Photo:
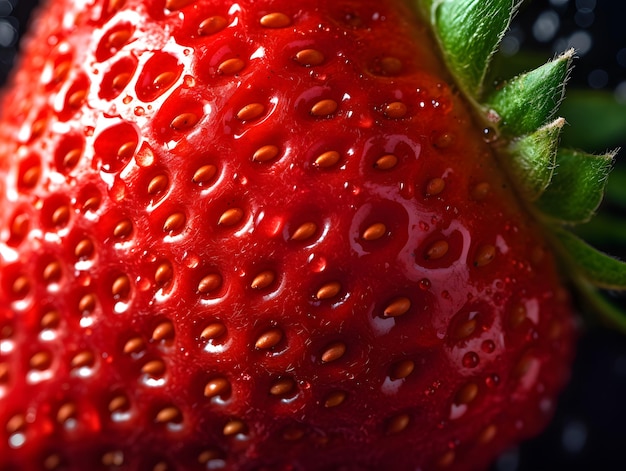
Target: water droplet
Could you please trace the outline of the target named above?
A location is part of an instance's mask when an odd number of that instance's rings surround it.
[[[485,379],[485,385],[490,388],[494,388],[498,385],[500,381],[500,377],[496,374],[492,374]]]
[[[145,110],[143,107],[139,106],[134,108],[134,114],[137,116],[141,116],[145,115]]]
[[[491,340],[484,340],[486,341],[482,342],[481,347],[482,351],[486,353],[492,353],[494,352],[496,347],[495,343]]]
[[[426,291],[430,289],[431,287],[431,283],[429,279],[425,278],[419,281],[419,288],[424,291]]]
[[[465,368],[475,368],[479,363],[480,359],[478,355],[474,352],[472,351],[473,352],[468,352],[463,356],[462,363]]]
[[[497,134],[494,128],[488,127],[483,129],[483,140],[488,143],[491,143],[497,140]]]

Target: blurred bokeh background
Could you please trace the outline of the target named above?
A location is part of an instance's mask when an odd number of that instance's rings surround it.
[[[610,181],[606,201],[601,210],[599,222],[581,229],[587,239],[611,253],[626,258],[626,0],[526,0],[521,6],[496,60],[496,79],[505,79],[518,72],[540,64],[548,58],[573,46],[577,52],[576,66],[571,77],[567,100],[561,110],[568,123],[564,137],[565,144],[595,152],[602,152],[619,147],[623,148]],[[583,330],[571,385],[563,394],[553,422],[541,436],[504,454],[491,471],[626,471],[626,333],[618,333],[593,322],[587,322]],[[20,40],[27,31],[30,15],[40,0],[0,0],[0,84],[4,83],[19,52]],[[626,306],[625,299],[607,292],[615,302]],[[615,225],[609,221],[615,217],[622,217],[622,223]]]

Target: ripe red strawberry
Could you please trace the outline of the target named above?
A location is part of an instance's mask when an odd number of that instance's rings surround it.
[[[0,128],[0,469],[184,469],[308,469],[479,470],[505,448],[541,429],[550,417],[556,396],[568,378],[575,329],[568,295],[562,287],[544,229],[527,211],[525,200],[537,199],[513,167],[508,177],[461,90],[471,96],[476,83],[455,73],[454,50],[448,56],[452,76],[443,63],[426,21],[402,1],[103,0],[85,2],[51,1],[41,12],[20,68],[3,100]],[[507,118],[507,103],[496,96],[489,102],[512,155],[527,142],[515,137],[533,131]],[[441,26],[441,44],[451,44]]]

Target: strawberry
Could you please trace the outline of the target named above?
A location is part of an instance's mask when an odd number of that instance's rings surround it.
[[[575,267],[573,281],[595,305],[603,304],[592,286],[614,287],[624,271],[621,263],[594,251],[563,228],[592,214],[601,191],[574,170],[603,176],[613,155],[597,156],[555,149],[563,119],[551,120],[570,66],[571,52],[492,91],[484,87],[486,66],[512,13],[511,1],[420,2],[414,9],[403,1],[333,1],[103,0],[80,2],[57,0],[44,5],[2,106],[0,174],[0,469],[228,469],[311,469],[476,470],[485,468],[503,449],[543,429],[568,378],[576,331],[572,305],[556,264]]]

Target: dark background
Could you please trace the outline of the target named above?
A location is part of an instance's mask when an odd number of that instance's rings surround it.
[[[587,325],[583,331],[571,384],[562,397],[553,422],[541,436],[503,455],[491,471],[626,471],[626,336],[597,325]],[[570,47],[576,47],[578,56],[569,89],[594,89],[614,118],[613,122],[625,124],[602,141],[607,148],[589,148],[585,150],[599,152],[620,146],[626,148],[626,0],[533,0],[524,3],[503,43],[503,55],[516,60],[520,67],[551,56]],[[27,29],[28,18],[37,0],[0,0],[0,84],[4,82],[19,50],[19,40]],[[603,213],[623,216],[626,212],[626,201],[619,190],[602,208]],[[605,248],[626,258],[626,232],[623,236],[606,237]],[[571,126],[570,135],[584,135],[586,123],[566,115]],[[626,162],[620,162],[618,157],[617,171],[626,173]],[[620,158],[626,161],[626,149]],[[626,302],[616,298],[626,309]]]

